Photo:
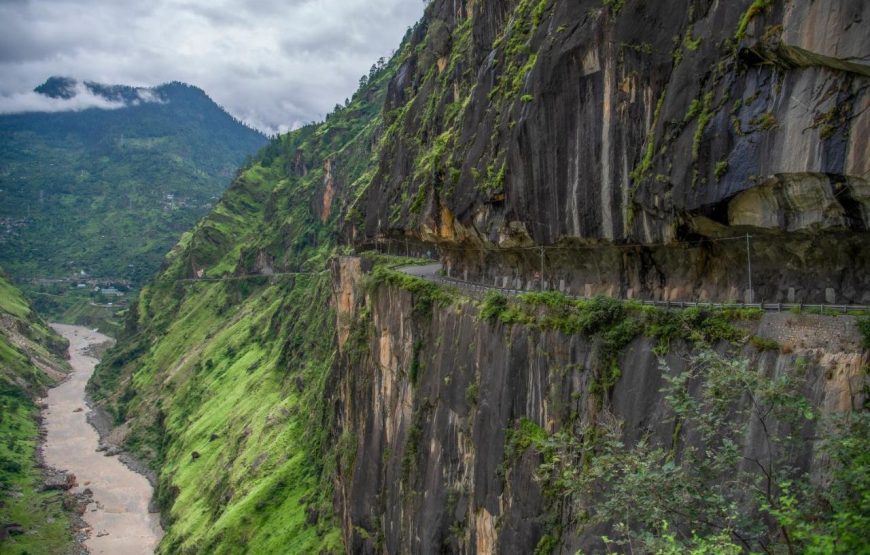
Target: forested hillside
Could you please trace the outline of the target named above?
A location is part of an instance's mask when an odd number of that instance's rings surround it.
[[[93,108],[77,111],[0,114],[0,263],[32,295],[41,311],[60,318],[74,303],[80,312],[89,300],[104,304],[124,300],[87,295],[97,286],[135,290],[154,275],[167,249],[215,204],[231,180],[238,165],[267,142],[265,136],[233,119],[200,89],[176,82],[149,89],[84,83],[89,93],[115,103],[112,109]],[[49,98],[75,97],[80,83],[56,76],[36,89]],[[75,290],[79,282],[87,285],[87,292]]]

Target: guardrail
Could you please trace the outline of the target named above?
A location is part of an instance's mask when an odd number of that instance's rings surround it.
[[[774,303],[723,303],[692,301],[673,301],[626,299],[619,299],[625,302],[632,302],[644,305],[681,309],[694,307],[716,309],[741,308],[739,309],[755,308],[770,312],[798,311],[810,314],[829,314],[833,313],[846,314],[853,312],[870,312],[870,306],[864,305]],[[538,290],[526,290],[502,288],[441,276],[431,278],[439,282],[476,292],[484,293],[491,290],[497,291],[507,295],[516,296],[521,294],[538,292]],[[593,297],[564,293],[566,297],[579,300],[588,300]]]

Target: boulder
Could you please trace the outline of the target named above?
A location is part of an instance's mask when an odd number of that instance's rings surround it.
[[[65,491],[70,489],[76,485],[76,478],[74,474],[62,472],[52,472],[45,479],[43,486],[43,491],[50,491],[54,490]]]

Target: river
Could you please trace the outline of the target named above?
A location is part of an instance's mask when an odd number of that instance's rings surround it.
[[[88,408],[85,401],[85,387],[99,360],[83,353],[89,346],[107,342],[108,337],[83,327],[58,324],[52,324],[53,328],[70,341],[70,361],[73,371],[69,378],[58,386],[50,390],[45,401],[48,407],[43,413],[47,433],[43,450],[46,465],[74,474],[78,484],[73,491],[80,492],[88,487],[93,493],[93,501],[81,516],[91,529],[85,545],[92,555],[152,555],[163,533],[157,514],[148,512],[153,489],[145,477],[129,469],[115,456],[109,457],[98,451],[99,437],[96,430],[87,420]]]

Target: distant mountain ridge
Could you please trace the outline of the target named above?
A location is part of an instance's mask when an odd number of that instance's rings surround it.
[[[180,81],[172,81],[151,87],[143,87],[118,84],[103,84],[91,81],[80,81],[72,77],[62,76],[51,76],[45,82],[34,88],[34,92],[49,98],[67,100],[72,99],[86,91],[111,103],[116,103],[118,107],[130,107],[137,106],[143,103],[152,103],[163,104],[171,101],[190,100],[197,97],[205,97],[234,121],[251,129],[249,125],[234,117],[207,95],[203,89]]]
[[[50,98],[67,100],[75,98],[85,90],[108,101],[130,106],[134,106],[144,102],[155,102],[160,103],[168,101],[173,87],[179,86],[193,89],[205,95],[204,91],[196,87],[178,82],[169,83],[155,87],[136,87],[124,85],[106,85],[89,81],[79,81],[71,77],[53,76],[35,88],[34,92]]]
[[[265,135],[234,118],[199,88],[176,81],[153,87],[99,84],[67,77],[51,77],[33,91],[48,98],[73,101],[79,94],[98,98],[110,109],[92,108],[41,112],[35,111],[0,115],[0,264],[32,294],[35,289],[22,282],[35,278],[63,278],[83,272],[89,277],[126,283],[134,288],[155,273],[165,252],[176,242],[180,234],[205,214],[225,189],[239,164],[267,143]],[[36,296],[37,308],[55,317],[58,312],[45,302],[52,297]],[[55,290],[42,292],[66,297],[67,291]]]

